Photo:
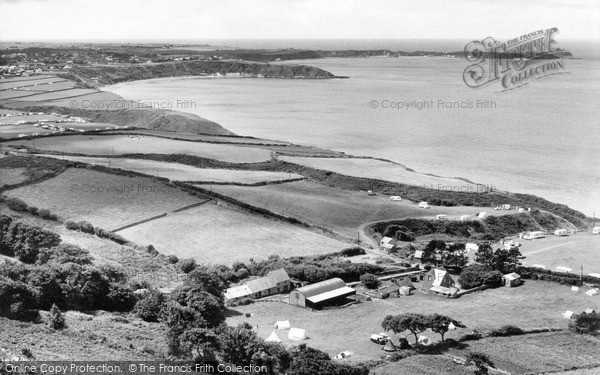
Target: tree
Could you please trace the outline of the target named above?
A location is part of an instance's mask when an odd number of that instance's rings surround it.
[[[57,304],[53,304],[49,312],[49,318],[48,325],[55,330],[62,329],[65,327],[65,320],[63,315],[61,311],[56,305]]]
[[[435,256],[437,251],[446,251],[447,247],[446,243],[442,240],[433,239],[425,247],[423,251],[422,258],[422,262],[425,263],[435,261]]]
[[[160,315],[162,309],[165,302],[165,298],[163,294],[159,291],[155,289],[150,289],[148,292],[144,293],[140,299],[137,302],[134,308],[134,310],[138,317],[148,322],[158,322]]]
[[[223,358],[226,362],[238,364],[244,366],[251,364],[253,354],[261,351],[261,342],[256,333],[248,323],[242,323],[235,327],[224,327],[219,334],[220,338],[221,347],[223,351]]]
[[[488,286],[491,287],[499,287],[502,285],[503,281],[503,274],[499,271],[489,271],[491,272],[484,273],[483,276],[483,284]]]
[[[380,284],[380,282],[378,278],[374,275],[369,273],[364,273],[360,278],[361,283],[367,288],[370,289],[376,289]]]
[[[181,271],[187,274],[191,272],[197,267],[197,263],[194,259],[188,258],[190,259],[184,259],[179,262],[179,267]]]
[[[12,280],[2,276],[0,276],[0,306],[0,316],[4,316],[12,319],[27,320],[35,320],[39,316],[36,307],[35,291],[31,287],[24,283]]]
[[[473,365],[477,368],[474,372],[475,375],[485,375],[489,374],[487,366],[494,367],[494,363],[491,360],[486,354],[478,352],[470,352],[466,358],[466,365],[468,366]]]
[[[220,350],[220,339],[214,329],[206,328],[192,328],[185,331],[179,338],[183,352],[189,353],[193,356],[195,361],[203,363],[211,363],[216,362],[216,352]]]
[[[494,269],[495,262],[494,257],[494,251],[489,243],[479,245],[478,251],[475,254],[475,261],[483,265],[488,269]]]
[[[109,285],[108,292],[104,298],[103,309],[110,311],[120,311],[124,312],[131,311],[135,305],[136,301],[132,289],[128,286],[123,284],[117,283],[110,283]]]
[[[403,332],[408,330],[415,336],[415,345],[418,346],[418,335],[429,328],[429,321],[428,317],[420,314],[408,313],[393,316],[391,315],[386,316],[381,324],[382,328],[387,331],[391,330],[395,334]]]
[[[448,332],[450,323],[459,328],[465,328],[465,325],[460,322],[453,319],[449,317],[437,314],[429,316],[429,320],[428,325],[431,330],[436,333],[440,334],[443,342],[445,340],[444,335]]]
[[[493,250],[490,244],[485,244],[480,246],[475,256],[475,261],[482,264],[488,268],[488,269],[495,270],[505,273],[514,272],[520,264],[519,259],[521,254],[517,247],[509,250],[501,249]]]
[[[587,334],[598,335],[600,330],[600,314],[596,313],[587,314],[583,313],[573,321],[569,323],[569,329],[574,332],[581,334]]]
[[[467,256],[465,251],[466,245],[463,243],[456,243],[448,246],[447,253],[443,260],[443,264],[447,266],[462,267],[466,266],[469,260]]]
[[[458,280],[459,284],[461,285],[462,289],[471,289],[483,285],[483,279],[480,273],[472,271],[463,271],[460,276]]]

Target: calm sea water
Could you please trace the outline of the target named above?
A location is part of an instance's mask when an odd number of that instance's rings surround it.
[[[565,65],[570,73],[541,79],[518,90],[500,93],[498,83],[481,90],[470,89],[462,82],[462,73],[467,64],[463,59],[413,57],[407,58],[363,58],[304,60],[299,63],[320,67],[337,75],[345,75],[351,78],[336,80],[211,79],[188,78],[142,81],[117,85],[105,88],[128,99],[162,102],[192,99],[197,108],[178,108],[217,122],[236,133],[324,147],[358,155],[376,156],[400,162],[418,171],[446,176],[463,177],[502,189],[539,195],[553,201],[564,203],[589,215],[600,212],[600,60],[568,60]],[[399,102],[428,102],[430,107],[403,109],[381,108]],[[494,105],[477,108],[477,100]],[[446,108],[448,102],[460,104],[458,108]]]

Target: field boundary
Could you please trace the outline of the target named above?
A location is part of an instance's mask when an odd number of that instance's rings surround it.
[[[165,217],[171,214],[181,212],[193,208],[200,206],[212,200],[207,198],[206,200],[185,206],[169,212],[157,215],[131,223],[125,225],[112,230],[110,231],[115,233],[129,228],[149,222],[155,220]]]

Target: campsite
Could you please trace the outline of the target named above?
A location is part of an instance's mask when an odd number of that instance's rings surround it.
[[[259,301],[246,306],[238,306],[230,308],[237,313],[230,314],[227,321],[231,326],[246,321],[256,329],[260,337],[269,338],[276,321],[289,320],[292,326],[305,329],[309,338],[305,342],[311,346],[329,353],[332,357],[348,349],[354,354],[344,360],[357,362],[379,357],[383,354],[382,345],[375,344],[370,339],[371,335],[382,331],[381,322],[386,315],[400,313],[413,313],[428,314],[432,312],[440,312],[464,323],[468,327],[448,332],[445,339],[457,339],[475,330],[481,332],[488,332],[506,325],[514,325],[526,330],[545,328],[550,329],[566,329],[566,320],[561,316],[566,308],[578,311],[600,304],[600,298],[572,293],[569,287],[549,282],[528,280],[525,284],[516,288],[503,287],[465,295],[457,299],[451,299],[431,293],[425,294],[419,291],[420,283],[414,283],[417,288],[413,295],[383,299],[374,298],[368,301],[342,308],[326,309],[318,311],[291,306],[284,302]],[[525,366],[528,359],[519,357],[519,362],[513,363],[514,352],[499,351],[495,353],[489,349],[494,359],[502,359],[506,366]],[[528,371],[544,370],[543,351],[531,354],[536,356],[535,367]],[[554,335],[564,335],[584,346],[590,339],[560,332]],[[578,354],[567,351],[563,360],[576,364],[579,359]],[[412,343],[411,335],[396,335],[387,331],[395,344],[404,336]],[[279,338],[285,345],[298,345],[293,341],[288,339],[276,330]],[[510,337],[505,339],[518,348],[523,337]],[[431,332],[423,332],[424,336],[430,337],[434,343],[440,341],[440,336]],[[551,344],[540,338],[536,345],[546,346]],[[468,343],[478,350],[481,340]],[[528,338],[525,345],[531,345]]]

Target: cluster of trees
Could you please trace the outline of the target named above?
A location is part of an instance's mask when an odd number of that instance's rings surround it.
[[[383,236],[393,238],[400,241],[411,242],[415,240],[415,236],[407,227],[395,224],[387,225],[383,231]]]
[[[516,213],[512,215],[490,216],[483,220],[458,221],[454,220],[434,220],[410,218],[408,219],[377,223],[372,226],[372,230],[380,235],[395,234],[398,239],[403,236],[408,239],[431,234],[445,234],[450,236],[490,241],[497,240],[516,233],[532,230],[539,230],[540,226],[549,230],[559,226],[561,220],[548,213],[536,210],[530,212]]]
[[[600,314],[594,312],[589,314],[585,313],[578,315],[574,320],[569,322],[569,330],[581,334],[587,334],[595,336],[600,336]]]
[[[505,249],[498,249],[494,250],[490,244],[481,244],[475,255],[475,261],[483,265],[490,270],[496,270],[505,273],[515,272],[517,268],[521,264],[519,260],[522,255],[516,246],[509,250]]]
[[[461,268],[465,266],[468,262],[468,258],[465,251],[465,243],[456,243],[448,245],[442,240],[437,240],[433,239],[427,244],[423,250],[422,258],[422,262],[438,264],[442,265],[446,267]]]
[[[39,227],[27,224],[4,215],[0,215],[0,253],[18,258],[24,264],[19,264],[8,261],[0,265],[0,314],[11,318],[28,320],[36,318],[38,309],[49,309],[54,305],[61,309],[82,310],[102,309],[112,311],[130,311],[135,303],[133,291],[127,284],[127,276],[121,270],[107,266],[96,267],[92,265],[93,259],[89,252],[75,245],[62,243],[59,235]]]
[[[428,329],[430,329],[434,332],[440,334],[443,342],[445,340],[444,335],[448,332],[450,324],[452,324],[456,327],[461,328],[465,328],[465,325],[458,321],[446,316],[437,314],[429,315],[425,315],[413,313],[406,313],[408,314],[393,315],[389,315],[385,317],[381,324],[382,328],[386,331],[391,331],[396,334],[409,331],[414,335],[415,340],[415,344],[418,348],[418,335]]]
[[[0,215],[0,253],[8,256],[15,257],[25,263],[34,263],[38,255],[41,250],[51,248],[58,245],[61,241],[60,236],[54,233],[37,226],[27,224],[6,215]]]

